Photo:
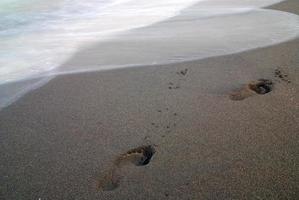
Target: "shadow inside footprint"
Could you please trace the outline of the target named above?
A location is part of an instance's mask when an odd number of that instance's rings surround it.
[[[249,88],[258,94],[262,95],[268,93],[272,91],[272,87],[273,85],[272,81],[265,79],[259,79],[258,81],[254,83],[250,83],[248,86]]]
[[[149,164],[150,161],[155,152],[155,149],[150,145],[146,146],[143,146],[130,150],[124,155],[123,159],[125,159],[129,160],[134,164],[137,166],[143,166]]]
[[[242,88],[236,91],[232,92],[229,96],[231,100],[238,101],[246,99],[248,97],[252,96],[256,94],[263,95],[268,93],[272,91],[273,85],[272,81],[271,80],[263,79],[259,79],[258,81],[254,81],[246,85]]]

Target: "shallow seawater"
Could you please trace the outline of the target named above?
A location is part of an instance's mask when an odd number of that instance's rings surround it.
[[[53,0],[1,0],[0,6],[0,107],[7,105],[29,91],[48,81],[51,77],[61,74],[74,73],[97,70],[104,70],[123,67],[178,62],[240,52],[250,49],[272,45],[298,37],[299,27],[299,17],[293,14],[261,8],[279,2],[279,0],[185,0],[154,0],[150,1],[142,0]],[[20,81],[26,80],[23,85]]]
[[[178,0],[166,1],[161,4],[158,0],[149,2],[142,0],[129,1],[125,0],[57,0],[53,1],[43,0],[6,0],[1,2],[0,7],[0,74],[0,84],[6,83],[38,76],[56,68],[68,58],[83,45],[93,42],[102,40],[118,32],[151,24],[173,16],[180,10],[188,6],[196,0],[188,0],[180,4]]]

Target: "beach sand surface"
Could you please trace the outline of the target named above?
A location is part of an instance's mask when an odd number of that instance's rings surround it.
[[[57,77],[44,86],[31,92],[0,112],[0,199],[116,199],[158,199],[297,199],[299,194],[299,92],[299,38],[285,43],[237,54],[169,65],[132,68],[61,76]],[[117,184],[112,188],[109,173],[115,169],[115,161],[132,149],[150,144],[156,151],[147,165],[136,166],[131,160],[117,171]],[[229,97],[232,92],[241,90],[250,82],[261,78],[272,80],[273,84],[272,92],[262,95],[251,93],[242,100],[235,101]],[[271,7],[299,14],[299,1],[290,0]],[[110,191],[101,191],[105,186],[109,187]]]

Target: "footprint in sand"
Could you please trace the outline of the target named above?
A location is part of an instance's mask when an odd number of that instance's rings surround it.
[[[292,82],[288,79],[288,75],[282,71],[283,70],[276,68],[278,69],[275,69],[274,73],[275,77],[282,81],[287,83],[291,83]]]
[[[188,71],[187,67],[186,69],[180,70],[182,71],[177,72],[178,75],[186,76]]]
[[[122,170],[127,164],[132,164],[136,166],[144,166],[150,163],[152,157],[155,153],[155,149],[152,145],[148,145],[146,146],[142,146],[132,149],[116,158],[113,164],[113,166],[108,172],[102,179],[98,181],[97,186],[97,190],[110,191],[116,189],[120,184],[121,179],[124,177],[124,173],[123,175]]]
[[[173,89],[177,89],[181,88],[181,82],[187,80],[184,78],[186,78],[188,71],[187,67],[186,69],[181,70],[175,73],[179,76],[179,81],[178,79],[177,83],[171,82],[168,83],[168,89],[172,90]]]
[[[256,81],[253,81],[236,91],[232,92],[229,96],[231,100],[238,101],[243,100],[251,96],[256,95],[263,95],[268,93],[272,91],[273,85],[272,81],[270,80],[264,79],[260,79]]]

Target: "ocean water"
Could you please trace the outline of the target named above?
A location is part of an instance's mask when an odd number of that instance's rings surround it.
[[[56,75],[89,71],[104,70],[123,67],[178,62],[240,52],[250,49],[272,45],[298,37],[299,29],[299,19],[297,15],[289,13],[266,9],[262,8],[281,1],[279,0],[162,0],[53,0],[0,0],[0,107],[4,107],[29,91],[45,83]],[[79,52],[85,52],[82,56]]]
[[[34,77],[58,67],[64,61],[82,45],[86,45],[90,42],[99,41],[118,32],[148,25],[173,16],[180,10],[195,2],[194,0],[185,0],[183,4],[176,0],[167,2],[135,0],[136,1],[122,0],[57,0],[53,1],[43,0],[2,0],[0,6],[0,84],[11,82],[22,79]]]

